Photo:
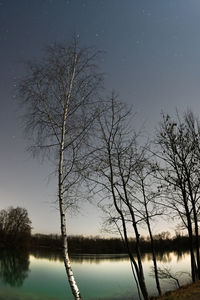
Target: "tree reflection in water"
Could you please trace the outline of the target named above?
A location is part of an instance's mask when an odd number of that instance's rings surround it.
[[[0,252],[0,279],[4,282],[2,283],[8,284],[13,287],[13,286],[18,287],[22,286],[24,281],[27,277],[29,272],[29,256],[27,252],[1,251]]]

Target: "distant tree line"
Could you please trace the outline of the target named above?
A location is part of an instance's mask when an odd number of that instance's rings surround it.
[[[123,242],[120,238],[104,238],[92,236],[88,237],[76,235],[77,236],[69,236],[69,253],[72,254],[125,254],[127,251],[125,246]],[[177,235],[172,238],[169,237],[169,233],[163,232],[155,236],[154,235],[155,252],[176,251],[182,251],[189,250],[190,245],[188,236]],[[60,251],[62,248],[62,241],[60,236],[51,234],[50,235],[40,234],[35,234],[31,236],[31,240],[30,247],[33,249],[39,249],[44,248],[47,250],[53,250]],[[151,252],[151,244],[149,239],[141,237],[141,253]],[[130,241],[130,247],[132,252],[135,253],[135,247],[136,241],[132,238]]]
[[[0,248],[19,248],[36,249],[47,248],[45,249],[60,251],[62,248],[62,239],[60,235],[52,234],[35,234],[31,235],[31,222],[28,216],[28,213],[26,209],[19,207],[16,208],[10,207],[7,209],[0,210]],[[104,238],[97,236],[86,237],[86,236],[77,235],[75,236],[69,236],[68,240],[69,242],[69,254],[85,254],[107,254],[111,253],[113,254],[126,253],[126,248],[121,238],[114,237],[108,238]],[[163,232],[154,236],[155,251],[178,250],[188,250],[190,245],[188,236],[181,236],[178,234],[170,240],[170,232]],[[149,238],[140,237],[141,252],[151,252],[151,244]],[[135,250],[136,240],[132,237],[129,242],[131,250],[134,254]]]

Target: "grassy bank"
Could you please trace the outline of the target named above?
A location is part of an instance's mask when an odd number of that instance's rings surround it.
[[[151,299],[153,300],[187,300],[199,300],[200,298],[200,281],[197,282],[192,284],[186,285],[177,290],[165,293],[163,296],[156,298]]]

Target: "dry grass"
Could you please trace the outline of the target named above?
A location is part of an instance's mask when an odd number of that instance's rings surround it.
[[[175,291],[165,293],[163,296],[156,298],[151,299],[154,300],[152,299],[162,300],[196,300],[200,300],[200,281],[196,282],[196,283],[184,286],[179,289]]]

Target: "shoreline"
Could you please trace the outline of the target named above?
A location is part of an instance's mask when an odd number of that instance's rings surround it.
[[[171,291],[168,291],[161,296],[155,297],[150,297],[150,300],[189,300],[199,300],[200,298],[200,280],[196,281],[198,282],[187,284],[185,285],[180,287],[179,289]]]

